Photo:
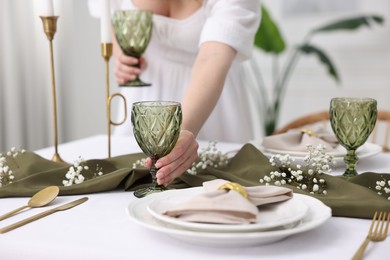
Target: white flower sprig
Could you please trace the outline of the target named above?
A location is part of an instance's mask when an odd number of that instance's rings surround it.
[[[24,149],[19,149],[15,147],[13,147],[10,149],[11,150],[7,152],[6,155],[15,158],[20,154],[22,154],[26,152],[26,150]]]
[[[307,145],[308,155],[304,157],[304,167],[298,164],[294,166],[293,164],[294,160],[289,154],[283,155],[278,154],[271,156],[270,161],[271,165],[279,168],[279,171],[274,171],[260,179],[260,183],[264,183],[266,185],[283,185],[287,184],[294,185],[298,188],[307,191],[312,194],[327,194],[326,187],[326,181],[319,176],[322,174],[331,172],[331,165],[335,164],[333,156],[325,153],[325,146],[321,145],[314,147],[311,145]]]
[[[229,158],[228,156],[217,149],[216,144],[217,146],[217,141],[211,141],[207,144],[209,145],[205,148],[202,148],[198,155],[198,160],[194,162],[193,163],[191,167],[187,171],[187,173],[192,175],[196,175],[198,170],[203,169],[203,170],[210,166],[215,168],[222,167],[226,166],[228,164]]]
[[[66,179],[62,182],[64,186],[71,186],[74,184],[78,184],[82,183],[86,180],[89,179],[83,175],[82,172],[89,171],[90,169],[88,165],[86,165],[86,161],[80,156],[79,157],[69,169],[65,175]],[[103,175],[102,169],[103,168],[98,165],[97,165],[95,170],[93,173],[91,178],[94,178]]]
[[[9,151],[4,154],[0,153],[0,187],[2,187],[6,185],[11,184],[15,178],[14,174],[7,162],[7,157],[10,157],[15,158],[20,154],[27,152],[23,149],[18,149],[14,147],[12,147]]]
[[[387,195],[386,195],[388,200],[390,200],[390,180],[387,181],[387,182],[384,180],[379,180],[381,181],[376,181],[376,184],[375,189],[377,190],[377,194],[382,196],[384,194],[389,194]]]
[[[138,160],[132,164],[132,168],[135,169],[139,167],[139,166],[141,167],[145,167],[145,163],[147,159],[148,158],[143,158]]]
[[[14,177],[12,169],[11,171],[8,165],[7,164],[6,159],[1,153],[0,158],[0,187],[4,186],[8,184],[12,183]]]

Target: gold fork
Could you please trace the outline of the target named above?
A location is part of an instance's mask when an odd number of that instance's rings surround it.
[[[380,212],[378,218],[377,220],[377,218],[378,212],[375,212],[372,222],[370,226],[369,231],[366,238],[362,244],[353,257],[352,260],[357,260],[361,259],[367,246],[370,241],[375,242],[383,241],[386,239],[389,226],[390,219],[390,215],[386,212]]]

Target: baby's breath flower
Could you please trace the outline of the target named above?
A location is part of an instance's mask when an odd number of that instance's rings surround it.
[[[215,141],[210,141],[208,145],[208,147],[201,149],[200,154],[199,152],[198,157],[199,159],[195,162],[193,162],[192,166],[186,171],[188,174],[195,175],[197,174],[197,170],[201,169],[204,170],[208,167],[212,167],[217,168],[226,166],[229,160],[228,156],[220,151],[216,148],[217,142]]]
[[[296,185],[296,187],[302,190],[306,190],[312,194],[321,194],[326,195],[326,183],[324,179],[317,177],[324,173],[330,173],[331,169],[330,165],[334,165],[334,160],[332,156],[325,153],[325,146],[321,145],[314,148],[312,145],[307,145],[308,154],[304,158],[304,165],[297,164],[295,167],[292,167],[294,160],[287,154],[283,155],[277,154],[273,155],[269,160],[272,166],[278,167],[280,171],[274,171],[260,179],[260,183],[269,185],[272,181],[274,185],[280,185],[291,184]]]
[[[377,194],[382,196],[382,195],[390,193],[390,180],[387,181],[387,182],[384,180],[378,180],[380,181],[376,181],[375,191],[376,190],[377,190]],[[388,200],[390,200],[390,196],[388,196],[386,195]]]
[[[144,167],[144,165],[147,159],[145,158],[138,160],[132,164],[132,168],[134,169],[138,168],[138,166]]]
[[[63,185],[66,186],[70,186],[74,184],[78,184],[82,182],[80,180],[82,179],[78,177],[83,175],[81,173],[83,169],[80,165],[81,164],[85,163],[85,161],[80,155],[79,157],[73,164],[73,166],[70,166],[68,171],[65,175],[66,180],[63,181]]]
[[[17,165],[16,161],[14,159],[16,158],[21,154],[25,153],[25,150],[19,149],[15,147],[12,147],[9,151],[4,154],[0,152],[0,187],[2,187],[6,185],[11,184],[15,178],[13,171],[8,164],[7,159],[8,156],[8,159],[14,160],[15,165]]]
[[[86,165],[86,161],[80,156],[79,157],[68,170],[65,175],[66,179],[61,182],[65,186],[70,186],[74,184],[80,184],[84,182],[84,181],[88,179],[92,179],[103,175],[102,168],[97,164],[94,172],[90,170],[90,166]],[[83,173],[87,174],[91,177],[86,177]]]

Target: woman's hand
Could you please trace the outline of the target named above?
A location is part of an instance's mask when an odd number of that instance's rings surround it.
[[[142,56],[140,59],[133,57],[125,55],[116,42],[115,40],[113,46],[113,51],[115,58],[115,77],[118,84],[123,84],[128,81],[136,79],[137,75],[139,75],[146,67],[146,61]]]
[[[196,140],[194,135],[189,131],[185,130],[181,130],[179,138],[175,146],[171,152],[167,155],[159,159],[156,163],[156,167],[159,169],[156,174],[158,184],[166,186],[168,185],[176,178],[186,171],[198,157],[198,148],[199,146]],[[151,159],[149,158],[146,163],[147,166],[151,167]]]

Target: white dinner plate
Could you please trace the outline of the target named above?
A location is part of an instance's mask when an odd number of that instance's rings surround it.
[[[289,154],[291,158],[298,162],[303,162],[304,157],[309,153],[305,152],[294,151],[282,150],[278,150],[265,148],[260,145],[257,145],[258,149],[264,153],[267,157],[271,157],[272,155],[279,154]],[[366,158],[378,154],[383,151],[380,145],[372,143],[365,143],[363,146],[359,147],[356,153],[359,159]],[[346,149],[340,145],[337,150],[341,152],[328,153],[333,155],[335,162],[335,166],[340,166],[344,165],[344,157],[346,153]]]
[[[303,151],[283,150],[273,149],[269,148],[262,147],[260,148],[266,152],[273,154],[281,154],[283,155],[288,154],[292,156],[301,157],[305,157],[308,153],[307,151]],[[329,155],[333,155],[335,157],[341,157],[345,155],[346,154],[346,150],[343,146],[339,145],[336,146],[333,151],[329,152],[327,152]],[[357,152],[358,153],[363,147],[360,147]]]
[[[223,232],[246,232],[261,231],[290,226],[295,224],[303,218],[307,214],[308,207],[301,199],[295,196],[286,201],[262,206],[259,209],[259,213],[257,217],[257,222],[252,224],[233,225],[227,224],[220,224],[198,223],[183,221],[179,219],[161,214],[164,212],[175,207],[176,206],[205,191],[202,188],[200,189],[188,189],[183,192],[183,190],[171,190],[163,193],[152,201],[147,207],[148,212],[159,221],[163,223],[170,224],[184,229],[196,231]]]
[[[217,232],[203,232],[187,230],[167,224],[164,224],[158,221],[148,212],[147,207],[155,198],[158,198],[159,194],[152,194],[144,198],[131,201],[128,206],[127,210],[130,220],[148,229],[165,234],[175,239],[193,244],[211,247],[243,247],[260,245],[275,242],[293,235],[311,230],[321,225],[331,217],[331,209],[327,206],[317,199],[309,196],[298,194],[293,194],[308,205],[308,211],[306,215],[296,226],[286,229],[258,232],[225,233]],[[184,194],[189,190],[200,188],[182,189]]]

